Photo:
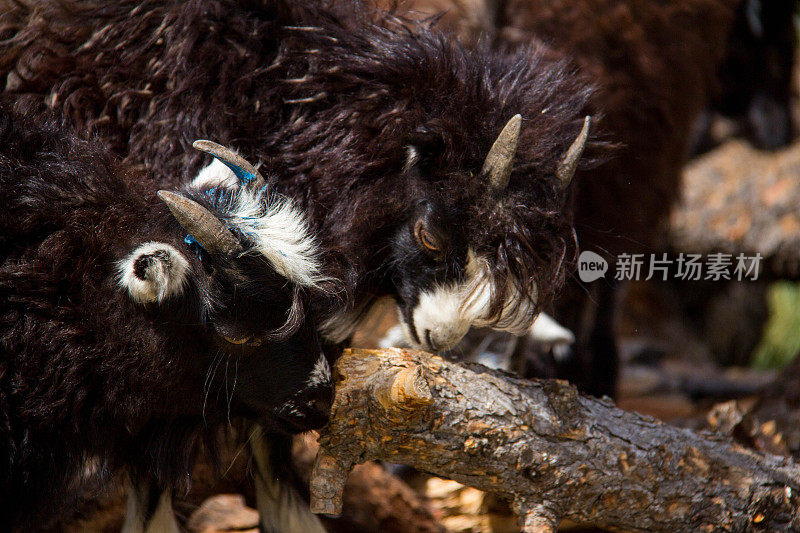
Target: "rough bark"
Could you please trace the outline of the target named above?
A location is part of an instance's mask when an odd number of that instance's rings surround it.
[[[729,435],[740,443],[759,452],[790,456],[797,460],[800,456],[800,357],[783,370],[780,377],[758,397],[747,400],[734,400],[716,405],[706,416],[706,425],[717,432]]]
[[[800,530],[800,469],[789,459],[754,453],[726,439],[677,428],[617,408],[610,402],[580,395],[573,387],[561,381],[524,381],[474,364],[452,363],[420,351],[390,350],[348,350],[336,365],[337,387],[331,422],[323,431],[311,482],[312,508],[317,512],[336,514],[341,510],[343,485],[351,466],[374,458],[404,464],[512,499],[526,531],[552,531],[562,518],[633,531],[669,530],[678,531],[757,531]]]
[[[342,516],[333,521],[325,522],[330,531],[398,533],[444,533],[444,529],[439,523],[431,507],[425,499],[400,479],[386,470],[380,464],[368,462],[355,467],[348,478],[344,493]],[[313,432],[296,439],[293,454],[293,460],[302,479],[308,483],[318,448]]]

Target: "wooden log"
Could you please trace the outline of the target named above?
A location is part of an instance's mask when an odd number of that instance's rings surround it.
[[[787,368],[782,369],[779,377],[757,397],[739,401],[734,400],[716,405],[708,414],[706,418],[707,426],[719,433],[729,435],[738,442],[747,447],[762,453],[769,453],[793,457],[797,461],[800,457],[800,358],[796,358]]]
[[[475,364],[455,363],[416,350],[347,350],[336,364],[337,390],[330,424],[321,432],[320,447],[311,482],[312,510],[335,514],[341,511],[341,492],[347,472],[357,463],[377,459],[403,464],[510,498],[521,515],[524,531],[553,531],[561,518],[632,531],[661,530],[686,531],[759,531],[800,530],[800,469],[790,459],[754,453],[724,438],[673,427],[615,407],[610,401],[583,396],[565,381],[525,381]]]

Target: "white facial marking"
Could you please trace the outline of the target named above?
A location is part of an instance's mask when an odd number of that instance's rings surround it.
[[[118,277],[120,286],[128,291],[132,299],[138,303],[161,303],[167,298],[181,292],[190,270],[190,265],[183,255],[170,244],[158,242],[147,242],[139,247],[127,257],[118,263]]]
[[[192,182],[192,186],[199,189],[206,188],[214,188],[223,187],[231,189],[238,189],[240,186],[240,182],[231,169],[219,160],[215,158],[212,163],[202,169]]]
[[[532,325],[534,301],[519,301],[518,291],[512,287],[507,288],[504,308],[498,320],[493,322],[488,311],[492,293],[492,284],[486,259],[478,256],[470,248],[468,255],[465,281],[458,283],[452,283],[436,286],[431,290],[422,292],[412,314],[415,332],[420,342],[415,340],[409,329],[410,325],[406,324],[401,320],[405,330],[407,339],[413,346],[428,350],[439,351],[448,349],[458,343],[472,326],[487,326],[521,335]],[[535,296],[535,286],[531,292]]]
[[[332,379],[332,375],[330,367],[326,357],[322,353],[314,366],[307,382],[308,386],[316,386],[330,383]]]
[[[466,334],[473,321],[471,314],[463,312],[464,303],[466,296],[466,285],[454,284],[453,285],[436,287],[433,291],[421,293],[419,301],[413,312],[413,321],[419,341],[419,345],[427,349],[436,351],[445,349],[454,345]]]
[[[255,241],[256,249],[270,261],[278,273],[299,284],[309,286],[317,286],[324,278],[320,273],[320,263],[317,257],[317,247],[310,234],[305,216],[290,199],[277,197],[264,190],[253,190],[247,187],[241,187],[239,180],[229,168],[216,158],[211,164],[204,168],[191,184],[198,189],[211,188],[227,188],[237,193],[229,214],[228,223],[236,226]]]
[[[305,286],[317,286],[324,278],[320,274],[321,266],[317,257],[318,253],[314,240],[310,234],[305,216],[289,198],[267,198],[266,202],[262,201],[263,192],[244,188],[239,191],[238,201],[234,207],[229,221],[237,226],[241,231],[254,239],[257,250],[267,257],[278,272],[290,280]]]

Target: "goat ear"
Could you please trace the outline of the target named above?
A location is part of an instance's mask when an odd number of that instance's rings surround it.
[[[234,190],[239,188],[241,184],[240,180],[228,166],[218,159],[214,159],[210,164],[201,170],[192,182],[192,187],[199,189],[214,188],[226,188]]]
[[[404,166],[404,170],[408,171],[414,168],[423,175],[427,174],[432,166],[440,155],[446,150],[445,143],[441,136],[429,132],[426,128],[420,127],[406,139],[406,146]]]
[[[190,270],[190,266],[187,260],[179,251],[169,244],[158,242],[148,242],[140,246],[118,264],[119,284],[127,290],[132,299],[138,303],[160,303],[170,297],[181,293]]]

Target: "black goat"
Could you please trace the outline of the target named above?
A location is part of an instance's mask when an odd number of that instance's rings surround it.
[[[416,346],[438,351],[453,345],[475,324],[523,332],[563,283],[577,251],[568,210],[564,208],[567,188],[588,135],[585,107],[593,89],[575,73],[567,58],[542,46],[509,55],[481,50],[469,52],[433,29],[405,27],[395,19],[373,18],[359,1],[223,1],[19,2],[0,0],[5,15],[0,26],[0,76],[5,76],[7,93],[42,101],[78,127],[98,134],[131,163],[144,165],[166,186],[188,168],[199,172],[203,159],[185,149],[194,138],[211,138],[232,146],[277,176],[275,189],[291,197],[308,212],[312,232],[319,238],[327,275],[344,280],[346,298],[317,293],[315,309],[328,316],[321,328],[329,343],[345,343],[370,305],[381,296],[395,297],[408,338]],[[602,156],[596,142],[590,159]]]
[[[43,124],[0,102],[0,309],[0,509],[0,523],[14,530],[42,529],[71,509],[88,485],[102,484],[118,472],[127,470],[139,486],[185,487],[198,443],[235,417],[258,418],[268,431],[294,433],[319,426],[325,421],[332,391],[329,367],[322,353],[315,321],[307,312],[307,288],[328,282],[319,276],[316,247],[300,211],[288,200],[270,192],[256,172],[245,172],[224,149],[203,144],[255,183],[247,186],[197,183],[178,192],[158,191],[153,180],[106,156],[94,142],[85,142],[51,122]]]
[[[207,137],[232,145],[279,176],[276,186],[308,210],[312,229],[320,238],[329,275],[345,281],[348,300],[325,299],[319,308],[331,313],[322,330],[332,343],[345,342],[375,298],[394,296],[411,343],[434,351],[454,345],[473,323],[523,332],[564,281],[576,249],[568,213],[564,208],[565,185],[574,171],[585,137],[565,156],[584,124],[584,108],[592,89],[574,74],[566,59],[542,47],[509,56],[485,51],[468,52],[436,31],[402,26],[397,20],[376,18],[359,1],[262,1],[27,2],[0,1],[7,11],[0,51],[0,75],[6,75],[6,92],[39,98],[78,126],[100,133],[123,157],[146,166],[168,184],[185,168],[200,169],[201,159],[184,151],[191,139]],[[486,157],[502,129],[504,140]]]
[[[513,49],[542,42],[573,59],[583,73],[599,87],[589,100],[587,113],[604,115],[601,125],[607,139],[618,146],[613,158],[603,165],[577,175],[574,199],[574,223],[581,247],[606,257],[613,266],[620,253],[648,253],[662,248],[666,218],[678,195],[682,168],[688,157],[697,119],[708,105],[732,115],[745,115],[753,137],[760,145],[775,147],[791,138],[788,108],[795,41],[793,14],[797,0],[685,0],[663,1],[637,0],[479,0],[467,3],[460,0],[378,0],[384,6],[398,4],[415,17],[426,19],[457,33],[467,46],[477,46],[481,39],[490,40],[497,49]],[[573,347],[572,355],[554,369],[590,394],[614,394],[617,362],[614,334],[615,296],[611,280],[584,286],[571,282],[560,296],[554,310],[556,318],[574,332],[578,342]],[[486,14],[478,22],[467,5]]]

